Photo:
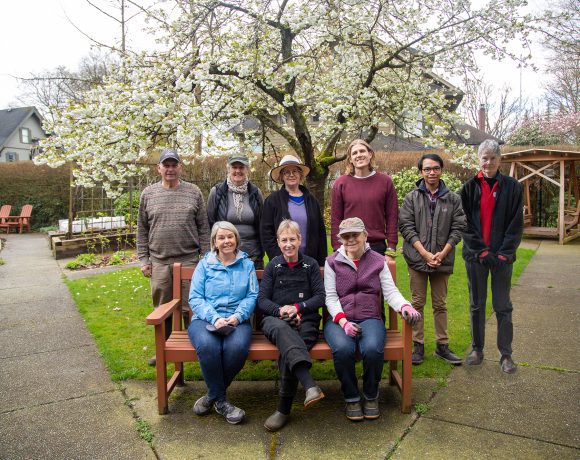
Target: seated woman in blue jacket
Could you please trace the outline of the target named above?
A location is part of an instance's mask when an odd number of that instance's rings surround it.
[[[271,431],[277,431],[287,423],[299,381],[305,389],[304,407],[309,407],[324,398],[324,394],[312,378],[309,371],[312,365],[308,350],[315,344],[319,334],[320,317],[319,310],[324,304],[325,296],[324,285],[318,264],[316,260],[299,252],[301,241],[300,225],[294,221],[287,219],[281,222],[277,231],[277,241],[281,254],[273,258],[265,268],[258,298],[258,307],[264,315],[261,326],[264,333],[271,342],[277,346],[280,352],[279,364],[280,380],[280,397],[277,410],[265,422],[264,427]]]
[[[211,411],[212,407],[231,424],[241,423],[245,416],[245,412],[228,401],[226,397],[226,391],[236,375],[243,367],[248,354],[252,333],[252,329],[249,319],[255,307],[258,291],[258,284],[253,262],[248,258],[247,254],[239,250],[240,236],[233,224],[223,221],[217,221],[212,227],[210,239],[211,251],[207,253],[198,265],[193,275],[189,297],[189,304],[193,312],[193,318],[188,330],[189,338],[196,349],[204,379],[208,389],[208,393],[196,401],[193,410],[198,415],[208,415]]]

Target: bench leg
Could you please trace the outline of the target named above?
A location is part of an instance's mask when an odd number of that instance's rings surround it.
[[[406,321],[402,321],[403,325],[402,327],[404,346],[402,366],[402,392],[401,411],[404,413],[410,413],[411,409],[412,374],[412,328]]]
[[[167,372],[167,364],[165,360],[164,346],[165,342],[165,324],[155,325],[156,358],[156,380],[158,404],[158,412],[161,416],[168,412]]]
[[[394,378],[394,374],[398,369],[398,361],[389,361],[389,385],[395,385],[396,383],[396,379]]]
[[[175,372],[179,374],[176,380],[176,385],[179,386],[185,386],[184,377],[184,363],[182,362],[176,363],[178,362],[174,363],[175,367]]]

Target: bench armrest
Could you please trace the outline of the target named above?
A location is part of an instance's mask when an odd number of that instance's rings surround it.
[[[163,323],[167,318],[171,316],[173,312],[176,308],[181,307],[181,299],[173,299],[171,301],[161,305],[148,315],[145,322],[149,325],[158,325]]]

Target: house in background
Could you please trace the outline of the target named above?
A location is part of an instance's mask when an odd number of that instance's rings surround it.
[[[42,127],[42,117],[35,107],[22,107],[20,108],[11,108],[0,111],[0,162],[12,162],[26,160],[31,160],[33,156],[33,150],[38,144],[38,140],[48,137]]]

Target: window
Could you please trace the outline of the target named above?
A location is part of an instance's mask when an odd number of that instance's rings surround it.
[[[9,162],[13,162],[18,161],[18,154],[14,152],[7,152],[6,155],[6,161]]]
[[[31,133],[29,128],[21,128],[20,131],[20,139],[21,143],[27,144],[31,143]]]

